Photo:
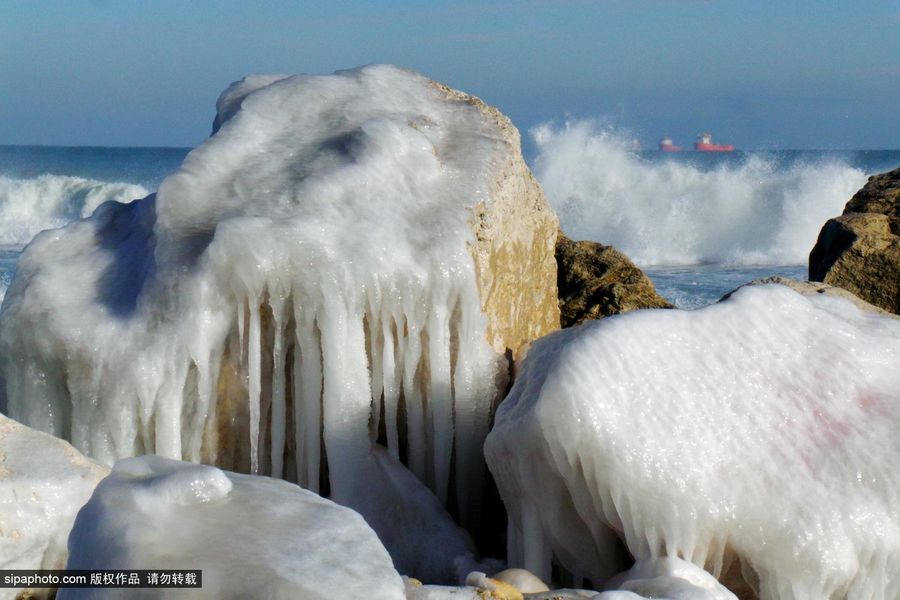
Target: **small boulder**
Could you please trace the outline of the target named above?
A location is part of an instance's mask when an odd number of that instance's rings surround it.
[[[375,534],[360,515],[293,484],[268,477],[241,475],[204,465],[197,465],[150,455],[118,461],[111,474],[99,484],[89,502],[79,512],[69,539],[68,569],[190,569],[202,571],[202,588],[189,590],[191,598],[239,599],[248,598],[299,598],[319,600],[338,598],[368,598],[374,600],[405,600],[404,583]],[[127,588],[66,588],[59,590],[58,600],[135,598],[135,590]],[[156,588],[144,591],[140,598],[187,598],[184,589]]]
[[[47,434],[33,430],[0,414],[0,569],[63,569],[66,562],[66,541],[77,512],[88,499],[97,483],[107,474],[108,470],[83,456],[66,442]],[[14,598],[20,590],[8,588],[0,590],[0,598]],[[32,590],[29,597],[45,597],[51,590]]]
[[[570,327],[587,320],[595,320],[616,314],[644,308],[674,308],[674,306],[657,293],[653,282],[626,256],[613,247],[589,241],[574,241],[560,233],[556,243],[557,280],[562,327]]]
[[[810,255],[809,262],[809,278],[846,289],[868,302],[896,314],[900,314],[900,168],[871,178],[868,182],[847,204],[842,215],[826,222]]]

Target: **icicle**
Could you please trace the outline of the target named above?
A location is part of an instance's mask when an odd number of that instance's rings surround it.
[[[426,455],[424,431],[425,427],[421,394],[416,378],[416,374],[421,356],[421,335],[414,314],[407,312],[405,322],[406,326],[405,347],[403,353],[403,393],[407,419],[407,462],[410,469],[421,481],[426,481],[426,472],[425,463]]]
[[[261,385],[261,338],[259,308],[258,301],[249,298],[250,316],[248,339],[248,361],[250,432],[251,474],[259,474],[259,452]]]
[[[308,459],[306,451],[306,436],[304,432],[304,425],[307,418],[304,405],[302,372],[303,362],[301,348],[301,338],[303,334],[301,328],[302,324],[295,317],[294,326],[294,346],[292,376],[292,410],[295,446],[295,455],[296,481],[300,486],[311,489],[308,479],[308,469],[307,465]]]
[[[160,391],[157,399],[155,419],[155,454],[168,458],[180,460],[182,456],[182,446],[181,442],[182,428],[182,396],[187,370],[185,365],[164,374]]]
[[[274,338],[273,343],[272,401],[271,420],[271,476],[278,478],[283,478],[283,465],[286,425],[285,384],[285,371],[286,351],[283,337],[284,317],[284,299],[278,295],[272,294],[270,301],[273,317]]]
[[[371,398],[367,372],[364,331],[361,315],[347,307],[342,295],[332,292],[322,311],[323,318],[320,326],[322,331],[323,417],[325,443],[328,454],[329,478],[331,489],[330,497],[341,504],[351,502],[355,499],[354,488],[356,470],[363,466],[370,452],[371,444],[368,434]]]
[[[382,417],[383,371],[382,367],[383,333],[380,327],[381,323],[380,315],[381,297],[380,286],[376,283],[372,283],[366,286],[367,298],[367,312],[365,316],[365,324],[367,328],[368,338],[367,352],[368,356],[368,372],[370,380],[371,398],[370,421],[370,436],[373,443],[377,442]]]
[[[205,422],[209,413],[210,396],[209,383],[209,369],[207,361],[199,361],[194,358],[193,362],[197,373],[197,393],[196,404],[190,428],[190,442],[187,446],[185,458],[192,462],[201,462],[201,452]]]
[[[322,375],[322,358],[320,342],[314,312],[307,306],[305,311],[299,304],[299,297],[295,295],[294,305],[297,341],[295,353],[299,362],[299,371],[295,365],[295,434],[298,448],[302,445],[303,461],[298,460],[298,481],[303,482],[308,489],[318,492],[319,488],[321,413]],[[300,466],[305,466],[305,472],[299,472]]]
[[[523,563],[524,568],[530,571],[543,581],[550,581],[552,576],[551,569],[552,553],[539,516],[537,507],[531,501],[525,500],[522,507],[522,530],[524,546]]]
[[[382,319],[383,344],[382,355],[382,374],[384,401],[384,415],[388,449],[391,455],[399,461],[398,416],[398,407],[400,391],[398,381],[397,362],[395,356],[395,337],[396,321],[387,310],[383,310]]]
[[[453,375],[455,430],[457,500],[463,525],[468,527],[473,521],[481,493],[483,472],[482,444],[487,434],[490,416],[490,400],[493,384],[489,377],[495,372],[489,367],[490,362],[484,359],[483,328],[479,328],[478,320],[481,316],[478,298],[461,296],[459,300],[460,316],[457,333],[458,337],[458,352]]]
[[[435,493],[442,504],[446,505],[449,482],[453,442],[453,399],[451,387],[449,313],[446,293],[440,293],[440,291],[432,296],[431,309],[428,320],[428,347],[430,374],[429,375],[430,389],[428,405],[429,421],[428,425],[433,434],[432,438],[434,467]]]
[[[238,318],[238,335],[240,351],[240,360],[243,361],[244,352],[245,348],[244,343],[246,320],[246,306],[242,300],[238,304],[237,316]]]

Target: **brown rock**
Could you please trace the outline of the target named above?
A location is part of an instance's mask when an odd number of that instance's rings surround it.
[[[814,281],[819,281],[846,289],[866,301],[892,313],[900,314],[900,168],[871,178],[868,183],[846,204],[843,215],[826,222],[810,255],[809,264],[809,278]]]
[[[571,327],[586,320],[597,319],[632,310],[647,308],[674,308],[672,304],[658,295],[652,282],[629,258],[611,246],[588,241],[574,241],[560,233],[556,244],[557,280],[562,327]]]

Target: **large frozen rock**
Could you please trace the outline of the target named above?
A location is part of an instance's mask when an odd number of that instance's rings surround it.
[[[890,172],[871,177],[868,182],[847,204],[842,215],[826,222],[809,257],[809,278],[814,281],[819,281],[846,289],[864,300],[892,313],[900,314],[900,167]]]
[[[63,569],[66,561],[66,541],[77,512],[88,499],[97,483],[108,473],[107,469],[86,458],[64,441],[26,427],[0,414],[0,570],[13,569]],[[19,590],[7,588],[0,590],[0,598],[13,598]],[[35,590],[35,594],[46,593],[50,590]]]
[[[181,169],[161,183],[158,193],[128,205],[106,203],[91,219],[39,235],[26,250],[3,306],[0,334],[5,403],[10,413],[33,426],[69,439],[78,449],[108,464],[121,457],[150,453],[290,479],[352,506],[365,501],[356,476],[371,463],[373,443],[377,438],[446,504],[451,494],[464,522],[477,510],[483,473],[481,446],[509,368],[503,355],[558,326],[553,250],[558,223],[522,159],[517,131],[504,116],[475,98],[452,90],[412,72],[388,66],[372,66],[328,76],[257,76],[235,84],[220,97],[215,135],[188,155]]]
[[[404,600],[404,584],[385,549],[360,515],[287,482],[270,478],[228,473],[214,467],[187,463],[151,456],[119,460],[109,477],[100,482],[89,502],[79,512],[69,540],[68,569],[201,569],[203,588],[190,590],[192,598],[229,599],[260,598],[302,598],[310,600],[331,600],[335,598],[365,598],[375,600]],[[95,598],[184,598],[185,591],[166,589],[61,588],[58,599]]]
[[[512,390],[498,409],[495,426],[485,444],[487,459],[510,513],[509,562],[547,578],[552,556],[574,574],[602,583],[621,567],[616,560],[620,538],[638,561],[679,556],[718,575],[735,554],[764,598],[898,597],[900,590],[900,454],[895,434],[900,424],[900,320],[864,311],[845,299],[818,295],[809,298],[777,284],[741,288],[726,301],[697,311],[640,310],[554,333],[533,344]]]

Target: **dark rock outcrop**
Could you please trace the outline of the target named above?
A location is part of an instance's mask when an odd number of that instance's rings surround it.
[[[826,222],[810,255],[808,278],[846,289],[866,301],[890,312],[900,315],[900,167],[890,172],[871,177],[868,182],[847,204],[842,215]]]
[[[556,246],[557,280],[562,327],[571,327],[586,320],[597,319],[633,310],[647,308],[673,308],[673,305],[658,295],[652,282],[629,258],[611,246],[607,246],[594,242],[572,240],[560,232]]]

